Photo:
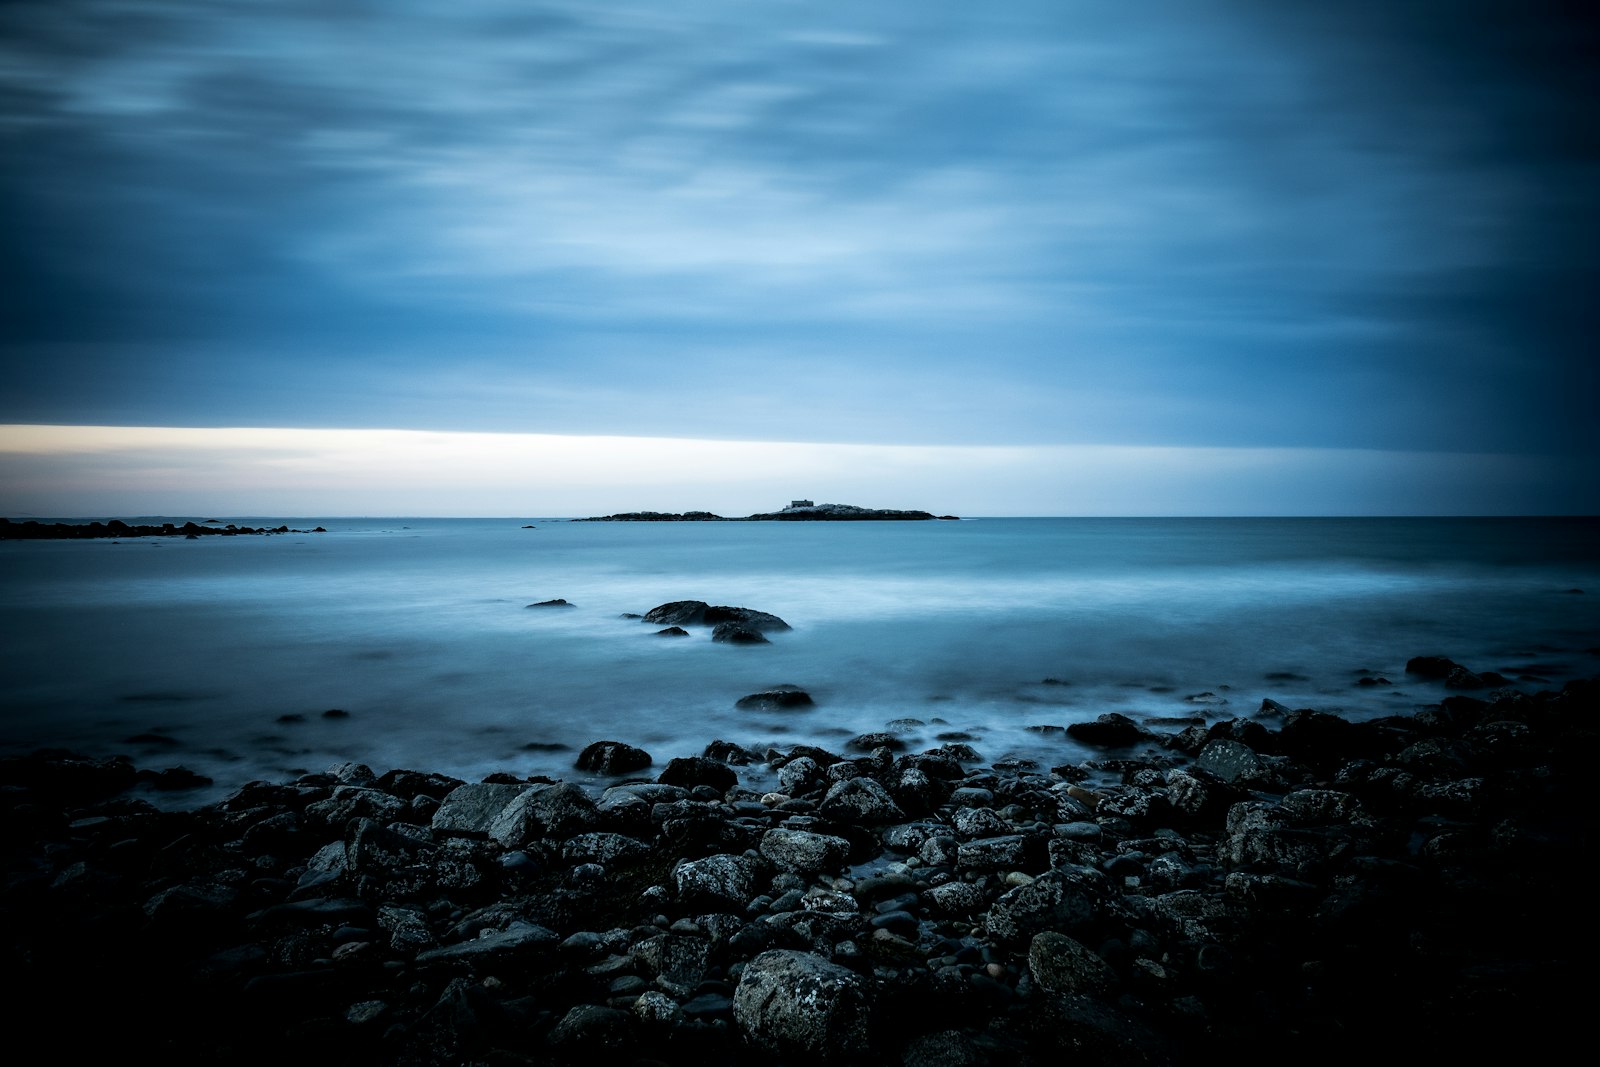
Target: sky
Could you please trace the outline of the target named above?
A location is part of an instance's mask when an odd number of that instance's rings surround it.
[[[1596,24],[1549,0],[1283,0],[844,3],[779,0],[350,2],[287,0],[0,0],[0,514],[587,514],[631,510],[766,511],[792,498],[975,514],[1472,514],[1600,512],[1596,268],[1600,140]]]

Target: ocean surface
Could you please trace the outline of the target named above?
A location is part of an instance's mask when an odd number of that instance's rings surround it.
[[[243,525],[326,526],[326,534],[0,543],[0,755],[58,746],[95,756],[127,754],[142,768],[186,767],[216,780],[211,790],[150,796],[167,808],[207,803],[254,779],[280,781],[342,763],[441,771],[474,781],[495,770],[590,780],[571,767],[583,745],[609,738],[645,747],[660,765],[721,738],[758,750],[806,742],[840,750],[851,737],[898,720],[913,751],[964,732],[987,761],[1014,754],[1050,766],[1092,756],[1055,728],[1113,711],[1143,718],[1250,716],[1265,698],[1360,719],[1412,711],[1449,693],[1403,672],[1408,657],[1443,654],[1477,671],[1498,670],[1530,692],[1600,672],[1600,519],[1121,519],[991,518],[944,522],[590,523],[543,519],[362,519],[218,516]],[[686,598],[777,613],[794,627],[762,647],[714,644],[705,628],[674,640],[623,614]],[[739,697],[783,683],[813,695],[815,709],[779,713],[735,709]],[[555,597],[576,605],[562,610],[525,606]]]

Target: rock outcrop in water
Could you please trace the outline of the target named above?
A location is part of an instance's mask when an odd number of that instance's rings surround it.
[[[1600,679],[1545,692],[1455,696],[1408,715],[1360,723],[1305,709],[1199,725],[1051,772],[979,764],[964,745],[896,756],[885,746],[851,759],[806,745],[756,756],[720,741],[649,779],[613,778],[598,788],[497,774],[477,784],[417,769],[375,773],[351,763],[284,783],[253,782],[215,806],[163,812],[125,791],[138,779],[125,760],[92,760],[57,751],[0,761],[5,879],[0,888],[10,1015],[88,1058],[153,1047],[182,1062],[434,1064],[816,1064],[1121,1065],[1254,1060],[1321,1063],[1360,1056],[1429,1062],[1565,1049],[1585,1035],[1596,944],[1587,861],[1596,843],[1586,784],[1600,720]],[[638,767],[645,754],[612,740],[584,751],[587,766]]]
[[[768,644],[765,633],[791,630],[790,625],[776,615],[748,608],[722,605],[710,605],[702,601],[679,601],[658,605],[641,618],[647,624],[664,625],[683,634],[682,626],[712,626],[712,640],[720,643],[743,644]],[[668,629],[657,633],[666,635]]]
[[[286,524],[275,528],[253,528],[220,523],[216,520],[207,520],[204,524],[187,521],[180,525],[169,522],[158,525],[133,525],[114,518],[105,522],[75,523],[41,523],[33,520],[14,522],[6,518],[0,518],[0,540],[80,539],[155,537],[181,537],[197,539],[203,536],[231,536],[248,535],[326,533],[325,529],[319,526],[311,530],[290,529]]]
[[[673,521],[841,521],[958,520],[957,515],[937,515],[924,511],[864,508],[852,505],[830,504],[812,504],[808,503],[793,504],[777,512],[759,513],[737,518],[728,518],[705,512],[666,513],[650,512],[626,513],[572,520],[589,522],[602,521],[625,521],[640,522]]]

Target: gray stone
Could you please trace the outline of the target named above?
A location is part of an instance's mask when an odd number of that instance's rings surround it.
[[[861,824],[892,822],[904,818],[903,813],[884,788],[873,779],[858,777],[837,783],[829,790],[820,806],[820,811],[825,817],[839,821]]]
[[[753,894],[754,880],[754,864],[744,856],[718,854],[701,859],[681,861],[673,871],[674,884],[680,901],[705,905],[710,909],[742,911]]]
[[[975,884],[958,881],[952,881],[925,891],[924,896],[934,909],[946,915],[969,915],[975,913],[984,905],[984,895]]]
[[[843,838],[804,831],[775,828],[763,835],[759,849],[762,855],[781,869],[802,874],[812,874],[835,871],[842,865],[849,853],[849,842]]]
[[[487,838],[491,826],[511,802],[532,788],[532,786],[494,783],[470,783],[459,786],[446,795],[431,821],[433,832],[441,836],[463,836]]]
[[[791,796],[799,796],[818,788],[824,780],[825,776],[823,771],[816,761],[807,756],[800,756],[785,763],[779,771],[780,791]]]
[[[1261,778],[1267,773],[1267,765],[1250,747],[1235,741],[1220,739],[1209,742],[1201,752],[1197,761],[1197,768],[1227,783],[1247,782]]]
[[[1077,993],[1100,995],[1109,991],[1116,983],[1116,973],[1103,959],[1077,940],[1055,931],[1045,931],[1036,935],[1031,942],[1028,955],[1030,973],[1039,987],[1050,993]]]
[[[571,863],[594,863],[610,865],[621,859],[638,858],[648,853],[649,847],[642,841],[625,835],[606,832],[596,832],[577,835],[562,846],[562,858]]]
[[[987,925],[989,932],[1002,940],[1021,941],[1045,930],[1065,931],[1089,925],[1103,914],[1111,898],[1110,882],[1102,872],[1089,867],[1069,866],[1052,869],[1041,875],[1030,884],[1012,889],[999,898],[989,910]]]
[[[533,838],[541,836],[564,837],[592,830],[599,821],[599,812],[593,799],[578,785],[563,782],[558,784],[534,786],[512,799],[488,827],[488,835],[505,848],[519,848]]]
[[[499,961],[514,958],[531,950],[553,948],[558,939],[555,933],[544,927],[524,922],[514,922],[502,930],[482,932],[477,938],[427,951],[418,955],[417,962],[423,964],[447,961],[457,962],[466,961],[486,965]]]
[[[1021,835],[1011,835],[1000,837],[983,838],[959,844],[956,862],[957,867],[984,870],[996,870],[1004,868],[1014,868],[1022,864],[1026,847],[1026,838]]]
[[[860,1057],[867,1047],[869,1006],[864,984],[856,974],[815,954],[790,950],[768,950],[746,964],[734,995],[733,1018],[749,1041],[760,1050],[779,1056],[801,1056],[823,1062],[837,1062]]]
[[[648,968],[655,976],[657,985],[665,992],[678,997],[687,996],[706,978],[710,945],[700,937],[666,933],[644,940],[632,948],[633,956]]]

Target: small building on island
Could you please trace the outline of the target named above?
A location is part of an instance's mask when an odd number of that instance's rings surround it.
[[[813,501],[805,499],[791,500],[789,508],[809,508],[815,506]]]

